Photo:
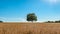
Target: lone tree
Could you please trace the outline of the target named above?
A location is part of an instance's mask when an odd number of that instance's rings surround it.
[[[31,13],[27,14],[27,21],[33,21],[31,22],[36,21],[37,21],[37,15],[36,17],[35,13]]]

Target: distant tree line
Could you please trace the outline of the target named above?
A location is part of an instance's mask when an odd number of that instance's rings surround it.
[[[3,21],[0,21],[1,24]]]
[[[59,21],[48,21],[45,23],[60,23],[60,19]]]

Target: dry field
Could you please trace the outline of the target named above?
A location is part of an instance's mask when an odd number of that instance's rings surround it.
[[[0,23],[0,34],[60,34],[60,23]]]

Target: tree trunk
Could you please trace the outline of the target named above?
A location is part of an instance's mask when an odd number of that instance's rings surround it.
[[[33,24],[33,21],[32,22]]]

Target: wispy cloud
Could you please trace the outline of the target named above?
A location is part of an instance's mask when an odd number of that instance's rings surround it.
[[[5,22],[25,22],[27,20],[24,18],[10,18],[0,17],[0,21],[1,20]]]

